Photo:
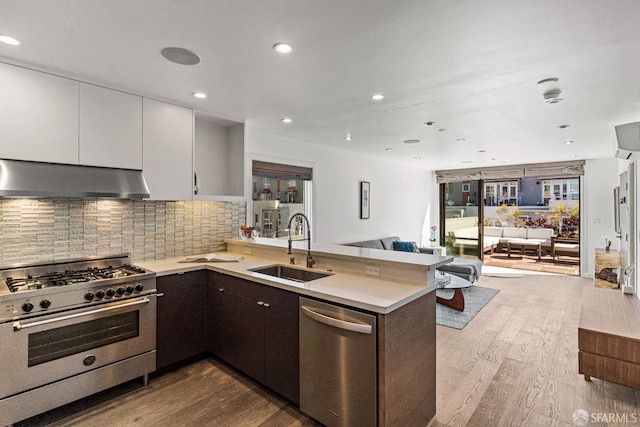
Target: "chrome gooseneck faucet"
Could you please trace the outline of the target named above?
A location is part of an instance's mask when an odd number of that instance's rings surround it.
[[[302,213],[295,213],[290,219],[288,225],[288,250],[286,254],[293,255],[292,247],[291,226],[292,222],[297,216],[301,216],[305,220],[307,227],[307,238],[306,236],[307,244],[307,255],[306,259],[307,263],[307,268],[312,268],[316,261],[312,259],[311,250],[311,237],[310,224],[308,218]],[[293,256],[291,259],[291,264],[295,263]]]

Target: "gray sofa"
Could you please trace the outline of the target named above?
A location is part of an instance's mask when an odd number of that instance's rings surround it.
[[[453,262],[438,267],[438,271],[449,273],[463,278],[473,283],[481,276],[483,264],[481,260],[468,258],[454,257]],[[392,236],[347,244],[349,246],[354,246],[372,249],[389,250],[394,250],[393,242],[403,240],[396,236]],[[425,247],[417,247],[420,253],[430,254],[434,253],[433,248]]]

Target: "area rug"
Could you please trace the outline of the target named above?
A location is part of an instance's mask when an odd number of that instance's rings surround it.
[[[473,286],[463,290],[465,301],[465,310],[461,312],[445,306],[441,304],[436,304],[436,320],[437,324],[457,329],[463,329],[475,316],[499,291],[498,289],[487,288],[478,286]],[[453,296],[454,290],[446,289],[436,289],[437,296],[444,298],[449,299]]]

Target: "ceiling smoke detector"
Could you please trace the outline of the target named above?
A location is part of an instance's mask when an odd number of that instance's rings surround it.
[[[543,95],[546,103],[550,104],[554,104],[559,102],[563,100],[563,99],[559,97],[561,93],[561,89],[553,89],[546,91]]]

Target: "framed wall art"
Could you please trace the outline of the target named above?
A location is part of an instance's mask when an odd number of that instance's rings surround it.
[[[362,219],[370,219],[370,182],[362,181],[360,183],[360,192],[361,200],[360,217]]]

